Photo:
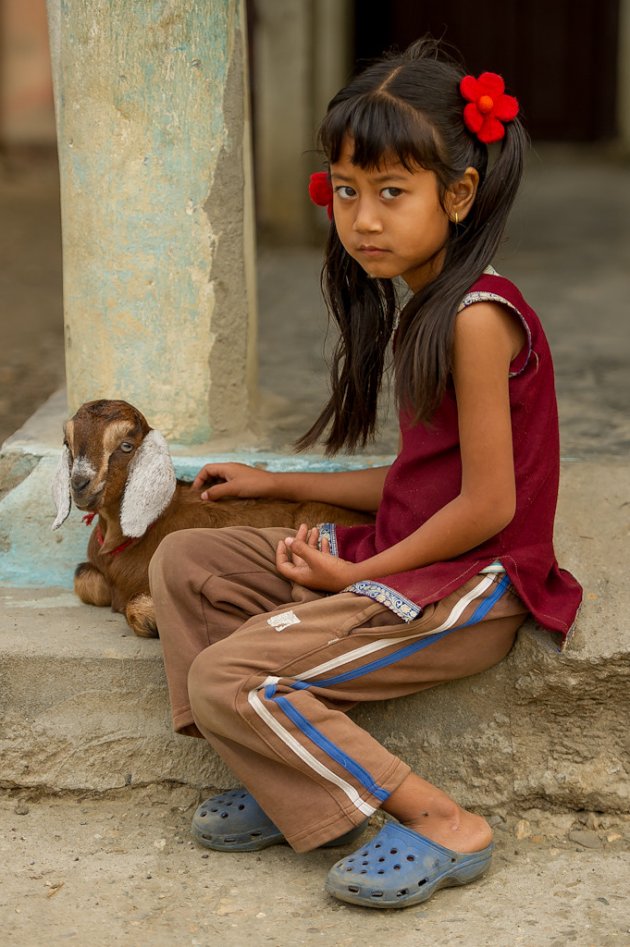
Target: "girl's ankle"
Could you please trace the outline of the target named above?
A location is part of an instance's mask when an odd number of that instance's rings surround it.
[[[432,816],[424,812],[420,817],[400,823],[407,828],[445,847],[458,852],[465,853],[483,850],[492,842],[493,833],[491,827],[483,817],[467,811],[453,804],[455,810],[447,814]]]

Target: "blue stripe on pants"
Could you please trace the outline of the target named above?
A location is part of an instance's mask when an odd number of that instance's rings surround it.
[[[505,592],[510,583],[507,573],[500,581],[492,594],[477,607],[471,617],[464,623],[414,642],[384,657],[360,667],[328,679],[313,683],[295,680],[290,686],[293,690],[302,690],[313,686],[329,687],[361,677],[397,662],[431,645],[451,633],[476,623],[483,619]],[[377,784],[369,773],[358,763],[332,742],[292,705],[287,697],[276,695],[276,684],[269,684],[264,689],[265,698],[274,702],[302,733],[331,758],[340,765],[376,798],[383,802],[388,798],[389,793]]]

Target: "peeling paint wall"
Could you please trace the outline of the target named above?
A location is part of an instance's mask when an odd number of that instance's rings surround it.
[[[246,175],[248,152],[244,71],[244,15],[240,0],[48,0],[61,174],[67,381],[70,410],[96,397],[121,397],[136,404],[166,436],[188,444],[206,442],[218,434],[232,434],[246,427],[254,383],[253,240],[249,210],[251,188]]]

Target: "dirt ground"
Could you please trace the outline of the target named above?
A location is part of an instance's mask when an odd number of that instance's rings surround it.
[[[228,854],[208,852],[190,841],[188,827],[197,799],[188,789],[151,788],[103,798],[59,798],[31,799],[19,793],[0,796],[0,857],[7,868],[0,889],[0,942],[28,947],[74,943],[87,947],[108,947],[126,942],[134,947],[171,947],[177,945],[242,947],[251,942],[273,946],[326,944],[341,947],[378,947],[395,941],[399,947],[434,944],[470,947],[619,947],[630,944],[630,915],[627,892],[630,885],[630,822],[594,816],[554,816],[532,813],[517,822],[494,817],[497,851],[490,873],[481,882],[462,888],[441,890],[429,903],[401,911],[371,911],[336,902],[322,890],[327,869],[347,851],[343,849],[297,855],[284,845],[260,853]]]

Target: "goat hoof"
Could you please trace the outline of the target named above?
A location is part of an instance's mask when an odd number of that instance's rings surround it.
[[[129,625],[137,636],[151,638],[155,638],[159,637],[157,627],[152,597],[146,594],[141,594],[133,598],[127,605],[125,609],[126,618]]]

